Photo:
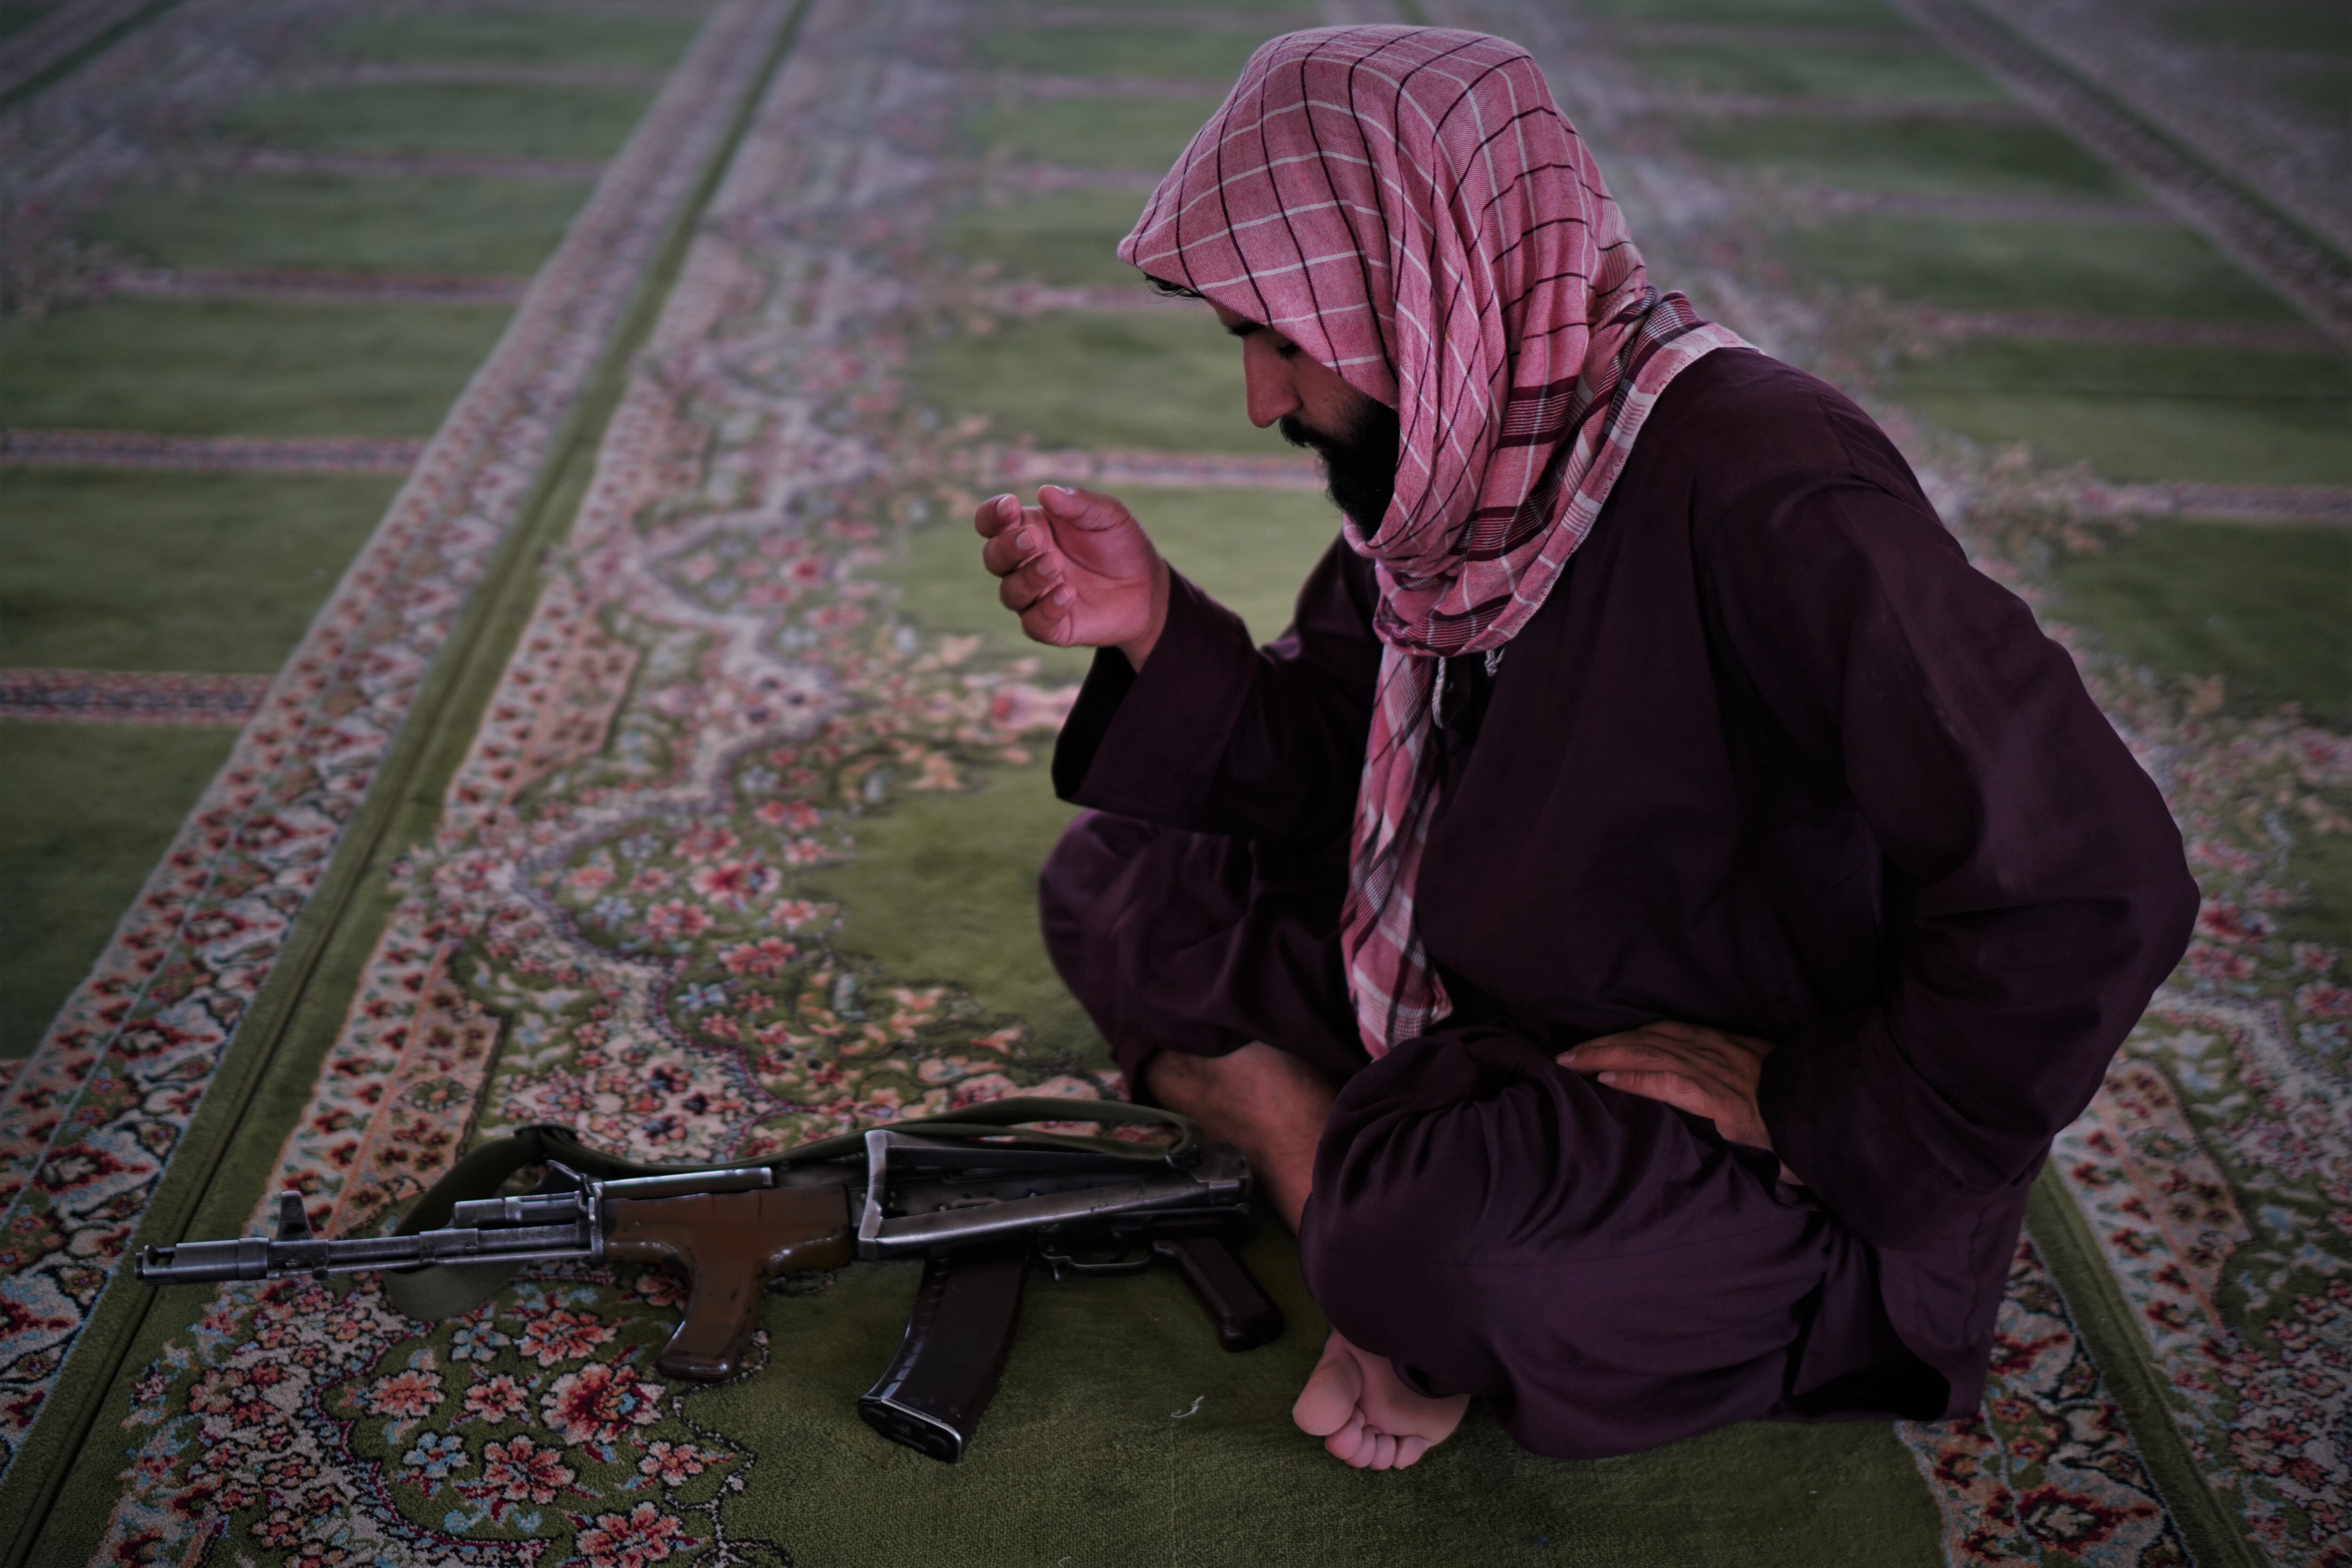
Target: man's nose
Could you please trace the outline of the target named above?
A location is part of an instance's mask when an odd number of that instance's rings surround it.
[[[1289,366],[1273,348],[1245,340],[1244,354],[1248,416],[1255,426],[1265,428],[1302,407]]]

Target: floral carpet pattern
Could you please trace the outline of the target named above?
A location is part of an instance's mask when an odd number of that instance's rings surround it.
[[[951,130],[970,84],[950,52],[957,9],[819,0],[744,137],[607,429],[591,485],[445,794],[436,831],[399,864],[394,903],[268,1184],[302,1192],[315,1225],[346,1235],[381,1226],[471,1143],[527,1122],[562,1121],[615,1153],[661,1161],[752,1157],[813,1136],[1016,1092],[1093,1098],[1124,1090],[1102,1057],[1040,1047],[1029,1027],[952,985],[911,982],[842,950],[824,874],[856,859],[864,821],[922,796],[974,791],[1043,752],[1073,695],[1026,660],[902,616],[886,571],[923,528],[951,523],[987,487],[1052,474],[1108,483],[1311,486],[1292,459],[1118,452],[1045,455],[936,418],[909,389],[917,345],[954,328],[1102,306],[1084,290],[974,289],[930,257],[926,233],[977,182],[1052,183],[1039,170],[960,162]],[[2235,717],[2197,683],[2158,683],[2086,647],[2085,677],[2175,807],[2207,895],[2197,944],[2052,1162],[2088,1223],[2202,1479],[2271,1562],[2343,1568],[2352,1521],[2352,980],[2341,950],[2293,934],[2313,894],[2312,848],[2352,831],[2352,740],[2288,713]],[[95,1561],[651,1565],[790,1563],[791,1549],[730,1522],[769,1456],[697,1415],[703,1395],[651,1372],[680,1291],[661,1270],[546,1268],[466,1317],[430,1326],[402,1318],[370,1282],[225,1287],[132,1385],[121,1489]],[[2085,1325],[2091,1308],[2030,1236],[2011,1271],[1985,1406],[1969,1421],[1900,1430],[1937,1511],[1948,1563],[2168,1568],[2200,1559]],[[167,1072],[215,1052],[235,1016],[218,980],[110,1004],[155,1043],[108,1077],[91,1043],[79,1080],[142,1106],[48,1158],[34,1226],[11,1218],[14,1279],[60,1281],[20,1301],[15,1367],[31,1399],[103,1276],[74,1237],[118,1246],[194,1092]],[[1705,279],[1739,330],[1803,362],[1867,382],[1869,315],[1826,327],[1738,257],[1736,200],[1645,145],[1607,50],[1560,22],[1570,9],[1497,2],[1424,9],[1523,39],[1590,103],[1622,189],[1664,215],[1650,246]],[[2032,474],[1888,419],[1980,564],[2038,602],[2042,560],[2131,524],[2082,476]],[[203,927],[205,961],[250,992],[289,912],[257,895]],[[48,1066],[12,1092],[54,1132],[71,1112]],[[325,812],[291,852],[322,864],[335,818]],[[903,47],[911,16],[933,32],[929,50]]]
[[[709,160],[782,16],[778,7],[744,0],[721,15],[599,189],[284,671],[107,950],[0,1101],[0,1455],[11,1460],[100,1294],[235,1030],[316,885],[470,590],[486,571],[675,217]]]

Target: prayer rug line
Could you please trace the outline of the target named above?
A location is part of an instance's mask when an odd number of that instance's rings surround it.
[[[2103,0],[2074,0],[2068,5],[2018,4],[2016,0],[1971,0],[1977,10],[1992,15],[2021,39],[2094,86],[2168,138],[2344,253],[2352,253],[2352,204],[2346,202],[2343,169],[2348,144],[2340,109],[2325,114],[2315,105],[2299,110],[2294,99],[2248,69],[2239,51],[2148,25],[2150,8]],[[2270,57],[2340,68],[2348,37],[2339,22],[2331,48],[2270,50]]]
[[[80,250],[73,236],[78,221],[124,188],[223,164],[226,149],[191,131],[210,124],[236,99],[264,87],[339,14],[335,0],[182,0],[156,10],[38,91],[19,95],[0,114],[0,297],[11,309],[37,305],[81,268]],[[58,8],[60,15],[85,8],[70,3]]]
[[[621,67],[492,65],[403,65],[373,63],[353,65],[296,78],[296,85],[314,89],[352,86],[470,86],[533,88],[578,88],[657,90],[667,75],[664,71]]]
[[[2208,521],[2294,527],[2352,528],[2352,486],[2216,484],[2188,482],[2112,485],[2091,482],[2066,488],[2065,497],[2076,516]]]
[[[2037,341],[2073,341],[2164,347],[2199,347],[2285,353],[2327,353],[2336,347],[2320,329],[2304,324],[2207,321],[2158,318],[2113,317],[2065,312],[1957,310],[1918,308],[1901,312],[1901,319],[1927,336],[1948,340],[1996,338]]]
[[[1938,47],[1931,40],[1903,27],[1884,28],[1629,21],[1604,23],[1601,29],[1611,45],[1622,47],[1729,47],[1836,48],[1911,54],[1935,54]]]
[[[43,1498],[78,1449],[99,1388],[60,1404],[52,1438],[36,1422],[62,1378],[106,1384],[139,1319],[122,1296],[108,1294],[116,1267],[231,1045],[370,791],[442,648],[526,506],[581,401],[604,370],[629,310],[782,45],[793,9],[780,0],[723,0],[603,179],[285,668],[109,945],[0,1102],[0,1318],[17,1325],[0,1379],[0,1479],[12,1497]]]
[[[2352,265],[2311,240],[2085,85],[2065,67],[1961,0],[1889,0],[1891,4],[1959,56],[2035,108],[2089,151],[2120,171],[2338,340],[2352,344]]]
[[[597,179],[606,165],[593,161],[483,154],[470,155],[336,153],[264,149],[239,154],[232,164],[238,172],[270,174],[321,174],[364,178],[452,178],[562,183],[588,183]]]
[[[12,95],[148,8],[154,0],[82,0],[79,3],[61,4],[0,47],[0,99]]]
[[[1769,119],[1865,124],[1924,122],[1991,126],[2007,126],[2037,123],[2037,117],[2022,105],[2000,100],[1927,100],[1668,92],[1622,94],[1625,109],[1660,120],[1695,119]]]
[[[206,472],[400,474],[410,472],[427,447],[427,441],[414,438],[346,437],[197,436],[121,431],[54,430],[0,430],[0,468],[94,468]]]
[[[1014,99],[1054,99],[1076,98],[1125,98],[1167,99],[1221,99],[1232,84],[1222,80],[1111,76],[1094,77],[1049,74],[1005,73],[992,82],[1000,93]]]
[[[1073,482],[1104,486],[1320,491],[1328,484],[1318,460],[1311,456],[1192,454],[1115,450],[1093,451],[1037,451],[1018,449],[997,454],[989,465],[992,480],[998,483]]]
[[[1042,5],[1013,9],[1003,19],[1007,26],[1058,27],[1063,26],[1139,26],[1230,30],[1252,22],[1246,12],[1175,5]]]
[[[2144,202],[2073,200],[1864,191],[1818,185],[1784,187],[1781,194],[1793,196],[1822,213],[1832,215],[1874,215],[1967,221],[2000,221],[2067,225],[2088,224],[2174,227],[2179,221],[2164,209]]]
[[[984,170],[984,176],[992,183],[1007,186],[1020,193],[1040,194],[1075,189],[1110,189],[1148,193],[1156,188],[1161,174],[1147,170],[1109,167],[1089,167],[1031,163],[995,167]]]
[[[276,267],[232,268],[117,268],[98,272],[74,285],[73,292],[82,298],[270,298],[320,302],[423,303],[510,305],[520,302],[530,281],[523,277],[425,272],[374,272],[325,268]]]
[[[21,668],[0,670],[0,720],[92,724],[121,724],[192,727],[241,727],[257,711],[271,679],[268,675]]]

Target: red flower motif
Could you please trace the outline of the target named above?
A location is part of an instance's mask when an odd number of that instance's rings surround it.
[[[466,1393],[464,1404],[466,1418],[496,1423],[515,1419],[528,1408],[528,1389],[511,1375],[501,1374],[477,1382]]]
[[[2191,973],[2200,979],[2242,981],[2251,979],[2255,972],[2255,961],[2247,954],[2200,942],[2192,944],[2188,953],[2187,961]]]
[[[594,1568],[636,1568],[668,1558],[674,1552],[700,1544],[685,1534],[681,1521],[659,1511],[652,1502],[640,1502],[626,1514],[608,1513],[596,1516],[593,1522],[583,1516],[573,1517],[583,1527],[574,1540],[576,1552]]]
[[[636,1467],[642,1475],[657,1478],[667,1486],[677,1487],[717,1463],[724,1463],[726,1456],[711,1454],[690,1444],[676,1444],[664,1440],[652,1443]]]
[[[706,824],[693,828],[680,837],[674,846],[674,852],[688,861],[699,862],[718,860],[739,846],[740,841],[732,831],[722,825]]]
[[[795,945],[775,937],[767,937],[752,944],[746,944],[726,950],[719,955],[720,961],[732,974],[770,977],[781,975],[800,952]]]
[[[689,939],[699,936],[712,925],[711,916],[701,908],[674,900],[654,905],[646,915],[646,930],[656,940]]]
[[[365,1407],[370,1414],[404,1418],[425,1416],[438,1405],[443,1394],[442,1377],[436,1371],[412,1368],[383,1379],[370,1387],[364,1397]]]
[[[821,821],[821,813],[814,807],[804,801],[770,800],[759,807],[755,814],[762,823],[795,833],[805,833],[814,829]]]
[[[2304,986],[2295,992],[2296,1007],[2305,1018],[2313,1019],[2333,1019],[2352,1017],[2352,988],[2328,982],[2321,982]]]
[[[557,1308],[527,1320],[516,1343],[519,1354],[533,1359],[542,1367],[590,1354],[596,1347],[612,1339],[616,1331],[592,1314]]]
[[[491,1442],[484,1449],[482,1481],[460,1485],[461,1494],[477,1499],[491,1499],[500,1502],[547,1504],[575,1479],[576,1472],[562,1463],[561,1450],[541,1446],[526,1436],[518,1436],[504,1443]]]
[[[557,1380],[541,1403],[549,1427],[567,1445],[608,1444],[627,1434],[632,1427],[648,1425],[658,1418],[661,1385],[644,1382],[631,1365],[593,1363]]]
[[[770,873],[757,862],[730,861],[698,868],[690,878],[692,888],[698,894],[714,902],[739,906],[762,891],[768,883]]]

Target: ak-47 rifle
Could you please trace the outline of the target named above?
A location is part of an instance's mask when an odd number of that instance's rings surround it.
[[[528,1262],[571,1258],[678,1263],[690,1287],[682,1321],[656,1362],[666,1374],[695,1381],[723,1381],[741,1369],[767,1283],[786,1271],[839,1268],[855,1260],[925,1259],[925,1270],[906,1334],[887,1373],[860,1401],[861,1415],[884,1436],[942,1460],[958,1460],[1002,1371],[1032,1256],[1060,1276],[1135,1272],[1163,1260],[1178,1268],[1215,1322],[1223,1348],[1245,1351],[1279,1335],[1282,1319],[1230,1247],[1252,1186],[1245,1163],[1231,1145],[1202,1142],[1191,1122],[1173,1113],[1126,1103],[1032,1099],[992,1102],[950,1116],[818,1141],[760,1165],[690,1169],[647,1166],[597,1154],[562,1127],[532,1126],[470,1153],[418,1200],[391,1237],[319,1238],[298,1192],[280,1195],[277,1235],[142,1249],[135,1271],[149,1283],[202,1282],[383,1269],[391,1303],[415,1318],[436,1319],[473,1309]],[[1179,1134],[1168,1148],[1009,1129],[1043,1120],[1160,1124]],[[510,1176],[532,1165],[546,1173],[535,1192],[494,1197]]]

